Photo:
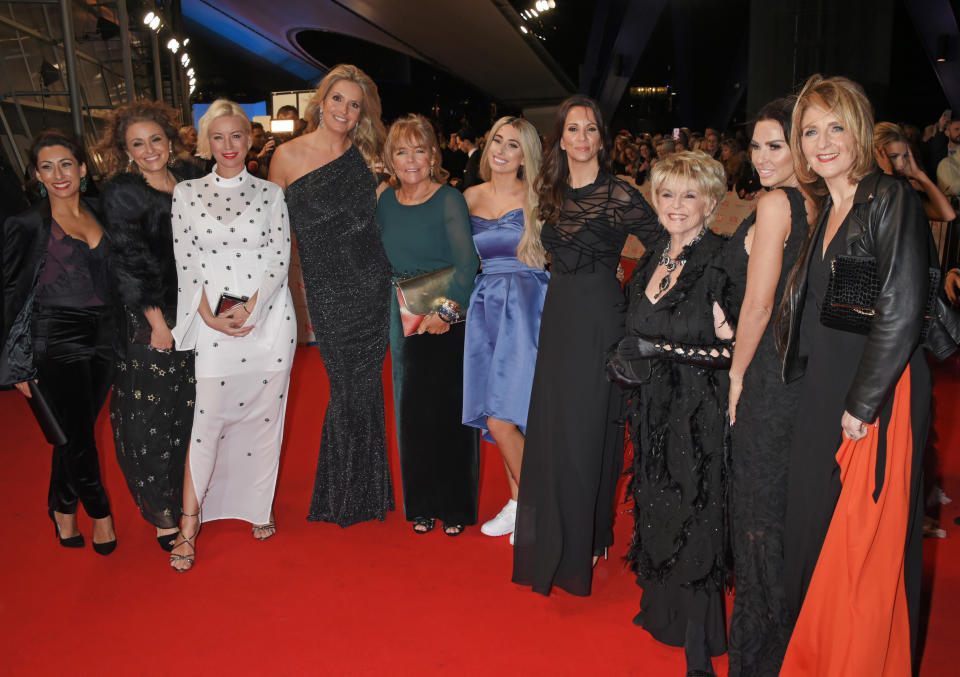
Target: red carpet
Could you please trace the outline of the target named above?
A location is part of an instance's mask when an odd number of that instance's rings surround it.
[[[511,553],[507,538],[487,538],[475,526],[453,539],[436,530],[422,537],[414,534],[398,509],[385,521],[346,528],[306,522],[327,387],[318,351],[305,347],[297,353],[287,421],[287,435],[276,500],[278,535],[265,543],[254,542],[247,524],[231,521],[208,523],[200,534],[196,568],[183,576],[171,571],[150,527],[141,520],[116,465],[107,416],[101,416],[99,437],[105,481],[112,500],[120,540],[116,553],[104,559],[90,549],[90,522],[81,512],[80,525],[88,545],[79,551],[58,547],[45,510],[50,453],[18,392],[0,392],[0,425],[5,437],[0,493],[3,497],[3,591],[0,595],[1,670],[4,675],[165,675],[170,674],[277,675],[683,675],[683,650],[663,647],[631,624],[641,592],[622,563],[633,517],[620,513],[611,558],[596,569],[593,597],[580,599],[558,591],[547,599],[510,583]],[[960,427],[957,423],[957,375],[940,378],[938,419],[945,491],[958,500],[942,511],[948,539],[926,542],[930,618],[921,676],[954,674],[952,651],[960,631],[956,611],[960,598],[960,529],[952,521],[960,512]],[[480,519],[491,518],[508,498],[502,465],[494,447],[484,449]],[[400,506],[396,445],[391,444],[391,462]],[[726,675],[725,658],[714,661],[719,674]],[[388,435],[392,435],[392,413],[388,411]]]

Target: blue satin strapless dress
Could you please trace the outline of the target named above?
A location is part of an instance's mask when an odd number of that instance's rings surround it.
[[[530,396],[537,353],[541,314],[549,278],[549,272],[529,267],[517,259],[517,248],[524,229],[523,209],[515,209],[492,221],[470,215],[474,242],[482,262],[482,272],[477,276],[467,313],[464,353],[463,424],[483,429],[483,438],[490,442],[495,442],[485,426],[489,416],[515,424],[525,435]]]

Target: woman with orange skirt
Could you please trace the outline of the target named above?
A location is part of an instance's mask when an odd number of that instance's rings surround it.
[[[909,675],[919,596],[921,541],[920,466],[929,415],[930,379],[921,346],[921,332],[929,290],[929,230],[920,201],[909,184],[878,172],[873,152],[873,123],[870,104],[860,86],[842,77],[825,79],[815,74],[806,84],[794,109],[790,142],[798,178],[812,194],[825,195],[824,205],[809,243],[794,269],[782,302],[780,322],[785,379],[803,378],[789,460],[788,498],[784,540],[785,582],[788,608],[797,620],[780,675],[840,676]],[[874,285],[875,300],[864,289]]]

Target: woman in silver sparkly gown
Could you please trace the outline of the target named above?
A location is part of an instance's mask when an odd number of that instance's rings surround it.
[[[291,224],[297,239],[311,322],[330,382],[330,398],[323,425],[316,479],[308,520],[333,522],[343,527],[373,519],[383,520],[394,505],[386,448],[382,369],[388,342],[390,290],[390,270],[375,221],[377,179],[370,167],[379,155],[386,133],[380,120],[381,108],[376,86],[366,74],[354,66],[339,65],[320,82],[306,114],[313,130],[280,146],[272,159],[269,178],[285,189]]]

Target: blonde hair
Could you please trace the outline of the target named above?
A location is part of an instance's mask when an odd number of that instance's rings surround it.
[[[910,142],[901,127],[891,122],[878,122],[874,128],[874,147],[875,151],[882,152],[889,143],[902,142],[910,146]]]
[[[533,124],[523,118],[507,116],[496,121],[486,136],[486,140],[480,162],[479,176],[486,182],[491,179],[490,156],[491,141],[503,125],[510,125],[517,131],[523,158],[517,177],[524,182],[526,189],[524,216],[524,230],[517,248],[517,258],[523,263],[534,268],[543,268],[546,261],[546,253],[541,241],[542,221],[539,217],[538,196],[535,186],[535,178],[539,173],[542,156],[542,150],[539,135]]]
[[[704,226],[709,227],[715,218],[720,204],[727,192],[726,175],[722,164],[702,151],[683,151],[670,154],[655,163],[650,171],[651,192],[654,196],[666,182],[689,182],[694,184],[698,191],[714,201],[711,213],[704,219]],[[655,207],[657,201],[653,200]]]
[[[383,149],[383,163],[391,175],[397,178],[398,174],[393,164],[393,154],[399,146],[421,147],[429,150],[431,161],[430,179],[437,183],[445,183],[450,174],[442,168],[438,142],[432,126],[426,118],[417,114],[410,114],[395,121],[388,130]]]
[[[213,121],[221,117],[232,116],[239,117],[242,121],[242,125],[246,131],[248,138],[248,143],[250,142],[251,128],[250,122],[243,108],[238,104],[225,98],[221,98],[214,101],[198,122],[198,138],[196,155],[209,160],[212,156],[208,135],[210,126]]]
[[[363,94],[363,99],[357,124],[347,135],[363,156],[369,167],[374,167],[380,158],[386,134],[385,128],[381,119],[382,109],[377,87],[371,78],[363,71],[354,65],[340,64],[331,69],[328,73],[318,84],[305,112],[305,118],[308,124],[308,132],[314,130],[322,124],[322,114],[323,103],[330,90],[337,82],[345,80],[354,83],[359,86]]]
[[[812,105],[837,115],[844,128],[850,131],[855,142],[856,158],[847,178],[852,182],[857,182],[876,168],[876,160],[873,152],[874,144],[874,122],[871,105],[861,85],[841,76],[826,78],[819,74],[814,74],[809,78],[798,96],[792,116],[790,143],[796,174],[801,184],[817,195],[825,195],[827,191],[825,181],[814,172],[803,153],[801,144],[803,137],[802,123],[805,112]]]

